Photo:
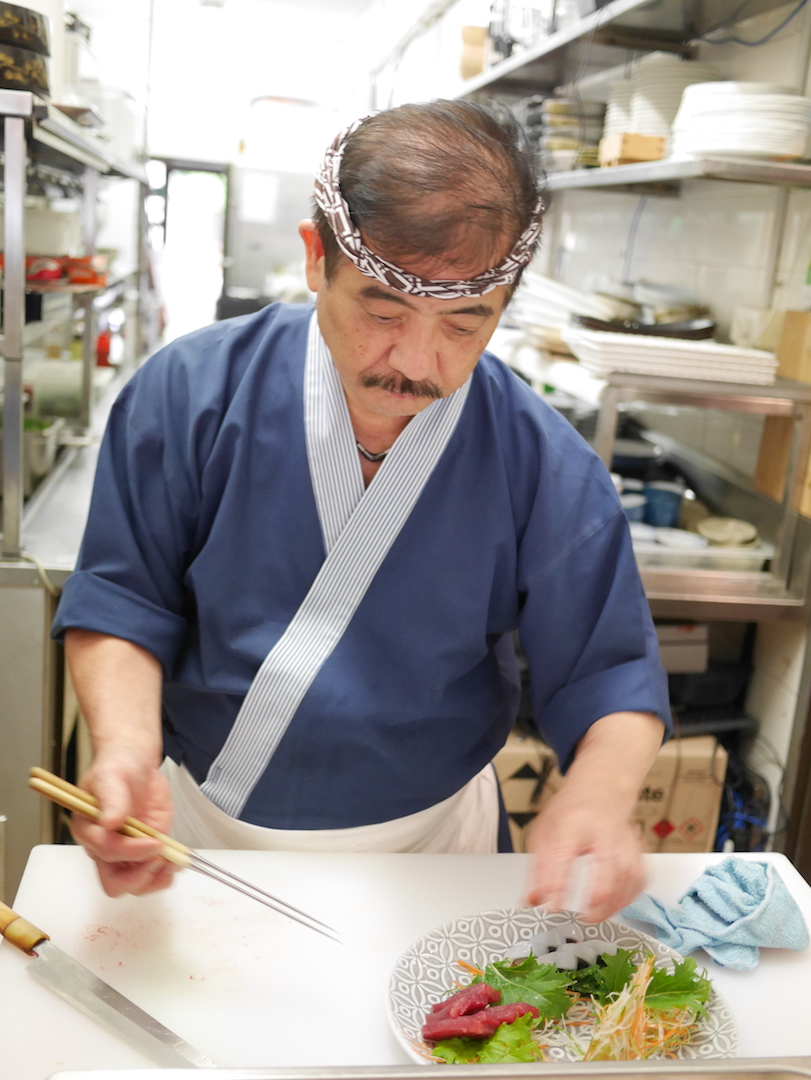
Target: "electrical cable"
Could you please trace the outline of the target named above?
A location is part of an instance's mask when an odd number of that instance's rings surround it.
[[[730,758],[722,799],[722,803],[715,843],[715,851],[724,851],[726,842],[731,841],[736,850],[758,851],[764,850],[775,835],[769,832],[768,822],[771,805],[771,795],[769,786],[765,778],[736,758]]]
[[[582,97],[580,93],[579,84],[590,59],[596,33],[603,19],[605,8],[600,10],[586,38],[583,55],[571,85],[572,95],[574,97],[579,118],[579,139],[581,146],[585,142],[586,120],[585,111]]]
[[[625,284],[630,284],[630,275],[634,254],[637,235],[642,214],[647,204],[648,196],[640,196],[630,223],[628,238],[626,242],[626,248],[621,281]]]
[[[719,30],[735,25],[740,18],[742,12],[748,7],[752,0],[742,0],[742,2],[732,13],[704,31],[702,37],[694,40],[703,40],[706,35],[717,32]]]
[[[748,47],[760,47],[771,40],[792,21],[807,4],[809,0],[800,0],[797,5],[782,22],[761,38],[753,41],[748,41],[732,34],[720,39],[711,39],[705,35],[715,31],[709,31],[694,40],[705,42],[712,45],[719,45],[733,43]]]

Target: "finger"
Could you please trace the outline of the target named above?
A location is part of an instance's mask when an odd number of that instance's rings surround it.
[[[94,857],[107,862],[135,862],[142,863],[154,859],[162,849],[160,841],[150,837],[136,838],[109,832],[100,826],[82,819],[74,819],[71,824],[71,830],[74,837]]]
[[[172,882],[173,875],[166,870],[167,864],[162,860],[143,863],[128,862],[110,863],[94,858],[102,886],[106,894],[111,897],[118,897],[125,894],[140,895],[166,887]]]
[[[526,900],[532,906],[544,905],[551,911],[561,911],[563,907],[574,858],[573,854],[558,852],[554,858],[545,853],[540,850],[534,857],[533,864],[532,883]]]
[[[127,878],[127,892],[134,895],[141,895],[167,888],[174,880],[173,866],[162,859],[133,867]]]
[[[587,922],[599,922],[608,918],[634,899],[640,892],[644,884],[644,876],[641,859],[627,858],[618,858],[614,861],[599,861],[596,866],[590,900],[583,920]]]

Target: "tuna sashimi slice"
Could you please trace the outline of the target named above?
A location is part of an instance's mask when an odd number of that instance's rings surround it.
[[[428,1041],[437,1042],[445,1039],[463,1037],[486,1037],[492,1035],[498,1027],[505,1023],[511,1023],[519,1017],[527,1013],[537,1017],[538,1009],[526,1003],[517,1003],[501,1006],[492,1006],[473,1013],[454,1017],[432,1014],[427,1017],[422,1029],[422,1037]]]
[[[489,1004],[496,1002],[501,999],[501,992],[485,983],[478,983],[468,985],[442,1001],[432,1005],[431,1015],[453,1018],[475,1012]]]

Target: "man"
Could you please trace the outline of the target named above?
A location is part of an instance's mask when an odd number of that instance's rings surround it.
[[[115,833],[127,813],[167,831],[195,846],[415,851],[495,851],[500,824],[497,788],[490,763],[514,721],[518,689],[511,635],[518,628],[530,664],[537,721],[569,776],[536,825],[530,901],[560,906],[575,856],[594,855],[589,917],[605,918],[642,887],[637,835],[629,820],[640,784],[661,743],[669,708],[656,640],[618,499],[601,463],[570,427],[484,349],[538,240],[542,206],[518,126],[473,103],[436,102],[402,107],[356,123],[335,139],[316,181],[317,219],[302,223],[307,277],[317,307],[276,305],[250,317],[219,323],[172,344],[145,364],[116,402],[101,452],[93,501],[78,568],[68,581],[56,621],[96,754],[83,784],[102,801],[103,827],[75,821],[75,834],[94,858],[107,893],[144,892],[168,885],[171,873],[151,843]]]

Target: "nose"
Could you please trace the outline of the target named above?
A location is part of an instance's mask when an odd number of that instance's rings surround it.
[[[413,381],[420,381],[428,379],[436,380],[438,368],[438,356],[440,345],[435,327],[427,320],[414,320],[403,332],[393,346],[388,358],[389,365],[400,374]]]

